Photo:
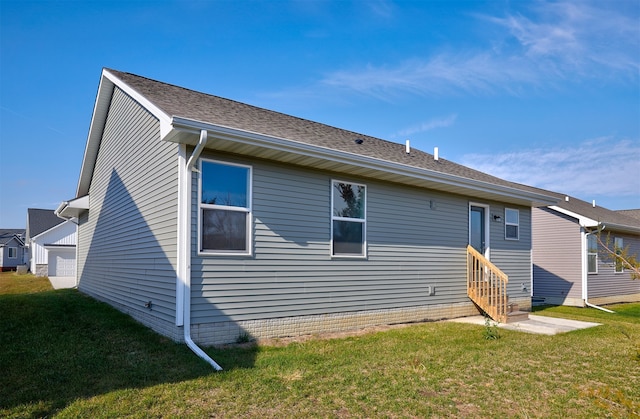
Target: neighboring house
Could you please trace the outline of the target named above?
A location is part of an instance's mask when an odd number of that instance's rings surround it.
[[[611,248],[619,247],[628,249],[629,254],[640,256],[640,220],[630,216],[622,211],[613,211],[579,199],[556,193],[544,191],[557,197],[559,202],[554,206],[533,209],[533,246],[534,280],[533,293],[534,301],[547,304],[581,306],[640,301],[640,280],[632,280],[630,275],[619,263],[615,263],[597,242],[596,232],[601,229],[600,237],[605,244],[609,238]]]
[[[24,239],[25,229],[0,229],[0,271],[9,271],[16,270],[18,266],[24,264]]]
[[[29,267],[32,273],[38,276],[71,277],[76,277],[76,258],[77,224],[70,220],[65,220],[55,215],[55,211],[47,209],[35,209],[29,208],[27,216],[27,229],[26,234],[29,251]]]
[[[406,146],[106,68],[102,73],[75,199],[62,203],[56,211],[63,217],[78,217],[78,290],[115,306],[155,330],[175,340],[205,344],[229,343],[246,333],[261,338],[344,330],[373,325],[447,318],[479,314],[468,294],[467,275],[479,276],[491,268],[469,268],[470,243],[508,275],[508,299],[527,311],[531,305],[531,206],[555,204],[553,198]]]

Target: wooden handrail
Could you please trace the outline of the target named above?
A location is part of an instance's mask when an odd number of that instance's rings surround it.
[[[468,296],[486,313],[495,321],[507,323],[507,290],[508,276],[490,261],[470,245],[467,245],[467,286]]]

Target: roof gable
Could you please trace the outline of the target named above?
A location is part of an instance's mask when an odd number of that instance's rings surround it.
[[[27,225],[27,236],[29,239],[33,238],[46,231],[64,222],[64,220],[56,216],[54,210],[44,209],[38,209],[28,208]]]
[[[75,245],[77,240],[77,224],[70,220],[63,220],[63,222],[54,226],[47,230],[35,236],[31,237],[31,243],[37,243],[44,246],[49,245],[57,245],[61,243],[65,245]]]
[[[0,229],[0,246],[4,246],[10,242],[15,239],[20,245],[24,245],[22,238],[25,233],[25,229]]]

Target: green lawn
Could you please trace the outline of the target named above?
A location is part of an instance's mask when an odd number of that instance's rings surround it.
[[[157,335],[117,311],[74,290],[41,290],[35,278],[4,274],[0,276],[0,402],[0,417],[423,417],[634,417],[640,414],[640,304],[613,305],[616,315],[592,309],[558,307],[539,310],[537,314],[600,322],[604,326],[553,336],[533,335],[500,329],[500,339],[485,339],[485,327],[447,322],[428,323],[340,339],[313,339],[284,346],[259,346],[206,349],[209,354],[226,369],[218,374],[185,347]],[[33,281],[38,292],[14,290],[25,281]]]

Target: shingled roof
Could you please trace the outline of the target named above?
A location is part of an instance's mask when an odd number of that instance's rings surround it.
[[[552,198],[526,190],[519,184],[498,178],[442,158],[436,160],[433,155],[414,148],[406,154],[405,145],[250,105],[116,70],[104,68],[86,150],[77,196],[87,195],[91,175],[113,89],[119,87],[153,113],[159,119],[163,139],[193,145],[197,143],[198,128],[214,132],[215,140],[207,144],[207,148],[233,152],[326,170],[348,171],[348,173],[463,194],[470,194],[487,199],[508,199],[524,205],[535,203],[543,205],[553,202]]]
[[[0,229],[0,247],[5,245],[15,238],[21,243],[24,244],[22,238],[24,236],[25,230],[23,229]]]
[[[615,211],[623,215],[637,219],[639,223],[640,221],[640,209],[629,209],[625,210],[617,210]]]
[[[363,155],[379,159],[482,181],[490,183],[518,188],[520,185],[467,167],[442,158],[435,160],[433,155],[414,148],[409,155],[405,151],[405,145],[339,128],[223,98],[195,91],[131,74],[109,69],[109,71],[128,84],[170,116],[176,116],[223,126],[323,147],[344,152]]]
[[[553,196],[557,199],[557,203],[553,207],[559,208],[567,212],[595,221],[611,228],[636,233],[640,233],[640,219],[622,211],[611,210],[601,206],[597,205],[593,202],[588,202],[566,194],[523,185],[524,188],[540,193]]]
[[[54,210],[46,209],[40,209],[28,208],[27,229],[27,237],[30,239],[64,222],[64,220],[56,216]]]

